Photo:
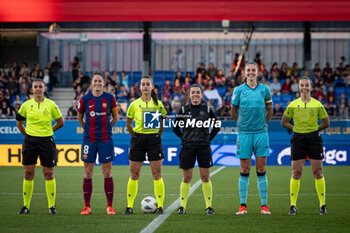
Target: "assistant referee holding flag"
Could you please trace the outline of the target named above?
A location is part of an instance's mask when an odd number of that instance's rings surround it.
[[[23,103],[16,117],[18,128],[24,137],[22,148],[22,163],[24,167],[23,196],[24,205],[18,214],[30,214],[30,204],[34,186],[35,167],[39,156],[43,169],[43,173],[46,183],[46,191],[48,200],[49,214],[56,214],[55,204],[56,190],[56,182],[54,176],[54,167],[57,162],[57,154],[56,145],[52,137],[53,132],[64,126],[64,122],[60,111],[55,102],[44,97],[45,85],[41,79],[35,79],[32,85],[34,96],[35,97]],[[56,120],[56,124],[52,127],[52,119]],[[24,126],[25,120],[27,123],[25,128]]]
[[[291,154],[292,176],[290,182],[290,197],[291,203],[289,215],[295,215],[298,211],[296,206],[297,198],[300,186],[300,181],[302,174],[304,164],[307,156],[310,158],[310,162],[315,181],[316,190],[318,195],[320,207],[319,212],[320,215],[327,215],[325,200],[326,191],[322,165],[324,157],[322,138],[319,131],[329,127],[330,123],[327,113],[323,105],[318,101],[310,96],[311,90],[312,90],[311,81],[308,77],[304,76],[299,82],[299,88],[301,97],[291,102],[287,107],[282,118],[281,125],[289,130],[293,130],[294,134],[291,139]],[[290,124],[289,122],[292,117],[294,121],[294,125]],[[322,121],[322,125],[318,125],[318,118]]]

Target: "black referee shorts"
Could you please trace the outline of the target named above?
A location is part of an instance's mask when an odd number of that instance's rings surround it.
[[[155,161],[164,159],[164,155],[161,140],[159,134],[144,134],[134,133],[134,134],[131,139],[130,144],[129,160],[141,162],[142,161],[146,161],[146,152],[147,154],[148,161]]]
[[[204,168],[209,168],[213,166],[212,157],[212,153],[210,145],[209,146],[205,146],[200,148],[195,148],[187,146],[183,146],[181,149],[179,157],[179,167],[182,169],[189,169],[194,167],[196,161],[197,159],[199,167]]]
[[[52,136],[48,137],[36,137],[28,135],[26,135],[23,142],[22,151],[22,164],[25,165],[33,165],[37,163],[38,155],[42,166],[49,167],[53,167],[57,165],[57,158],[58,154],[57,152],[56,145]]]
[[[304,133],[294,133],[290,141],[291,143],[291,160],[295,160],[306,159],[307,155],[311,159],[319,160],[323,160],[324,158],[323,147],[323,143],[322,138],[318,131],[314,131],[316,132],[307,133],[303,134]]]

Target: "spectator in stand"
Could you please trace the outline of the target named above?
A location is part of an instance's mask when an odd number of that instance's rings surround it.
[[[218,71],[216,67],[215,68],[213,63],[210,63],[209,66],[208,71],[209,75],[211,78],[215,78],[217,75]]]
[[[343,73],[345,70],[343,63],[339,63],[339,66],[336,68],[335,73],[334,75],[336,76],[334,77],[341,78],[343,77]]]
[[[113,71],[111,79],[113,84],[116,85],[120,85],[121,83],[121,79],[119,75],[118,76],[117,71]]]
[[[69,120],[77,119],[77,110],[78,110],[77,106],[77,102],[75,100],[72,102],[72,106],[68,109],[67,114],[66,120],[67,119],[71,119]]]
[[[288,78],[284,81],[286,82],[282,84],[281,90],[282,94],[290,94],[292,92],[291,89],[291,83],[290,78]]]
[[[51,64],[51,68],[52,74],[55,78],[60,86],[61,87],[63,87],[63,82],[61,74],[62,69],[62,65],[58,59],[57,55],[56,57],[55,55],[55,59]]]
[[[279,79],[280,74],[279,74],[280,72],[278,68],[278,64],[276,62],[274,63],[273,64],[270,70],[270,78],[273,79],[273,77],[277,77]]]
[[[163,91],[170,91],[171,93],[172,89],[171,84],[169,79],[168,78],[165,82],[165,84],[163,88]]]
[[[295,70],[296,71],[293,71],[290,77],[292,81],[295,79],[299,82],[300,78],[300,73],[299,72]]]
[[[323,93],[320,88],[320,86],[316,85],[315,88],[314,92],[313,97],[318,100],[320,95],[321,96],[323,97]]]
[[[185,83],[183,85],[183,91],[187,94],[189,94],[189,92],[191,85],[190,80],[187,76],[185,79]]]
[[[21,104],[15,103],[12,110],[10,111],[12,112],[11,116],[14,117],[16,116],[20,108]]]
[[[331,67],[330,68],[330,63],[328,62],[327,61],[326,66],[323,70],[323,76],[326,77],[329,75],[327,74],[333,74],[333,71]]]
[[[21,66],[21,68],[19,72],[20,77],[22,75],[23,75],[24,72],[30,73],[30,69],[27,64],[26,62],[23,62]]]
[[[331,95],[329,99],[329,100],[326,105],[325,107],[329,116],[336,116],[337,112],[337,107],[335,101]]]
[[[257,53],[255,57],[254,61],[258,66],[259,71],[263,71],[265,70],[264,65],[262,61],[260,53]]]
[[[180,71],[179,70],[176,74],[175,78],[173,79],[176,80],[174,79],[179,79],[181,84],[182,85],[183,85],[185,81],[183,80],[186,79],[182,76],[182,72]]]
[[[136,94],[140,97],[141,96],[141,92],[139,83],[136,81],[134,83],[134,89]]]
[[[208,83],[208,87],[207,85],[206,90],[212,90],[216,89],[216,87],[213,79],[210,79]]]
[[[281,93],[281,85],[278,80],[276,76],[273,80],[273,81],[270,85],[271,94],[274,95],[280,95]]]
[[[270,82],[268,82],[264,76],[262,77],[261,78],[261,79],[259,83],[266,85],[269,87],[270,86]]]
[[[319,70],[316,74],[315,79],[314,77],[315,81],[315,85],[323,86],[324,84],[324,77],[322,76],[322,72],[320,71]]]
[[[324,81],[325,85],[329,87],[334,85],[335,77],[334,79],[333,73],[327,73],[327,74],[324,79]]]
[[[40,69],[40,65],[41,64],[37,63],[34,68],[33,70],[36,71],[37,75],[36,77],[42,79],[44,74],[41,68]]]
[[[140,97],[138,93],[135,91],[135,87],[133,86],[131,86],[129,90],[128,97],[129,102],[133,102],[131,101],[138,99]]]
[[[5,75],[7,75],[9,71],[9,67],[8,67],[7,63],[3,63],[2,68],[1,67],[0,71],[5,73]]]
[[[80,85],[78,86],[77,87],[75,91],[75,98],[76,100],[84,95],[84,91],[82,89]]]
[[[193,80],[190,72],[187,72],[186,77],[186,79],[187,77],[189,81],[192,85],[193,81]]]
[[[220,86],[224,86],[225,84],[225,80],[226,80],[225,76],[222,71],[223,70],[218,70],[217,75],[215,78],[215,81],[216,85]]]
[[[315,77],[317,76],[318,72],[321,72],[321,69],[319,63],[316,63],[312,71],[312,76]]]
[[[232,80],[235,80],[236,83],[236,81],[232,71],[231,70],[228,74],[228,76],[226,78],[225,82],[225,86],[232,85]]]
[[[176,115],[176,113],[178,113],[181,107],[181,102],[179,96],[174,96],[173,100],[171,102],[171,113],[172,115]]]
[[[339,105],[338,106],[338,116],[340,117],[347,118],[348,116],[348,107],[347,107],[343,104]]]
[[[125,84],[121,84],[120,86],[120,90],[117,91],[117,98],[118,102],[127,102],[128,100],[128,93],[125,86],[123,85]]]
[[[51,92],[52,88],[52,83],[49,81],[52,80],[52,77],[50,77],[49,71],[48,69],[44,69],[43,81],[46,86],[46,90],[49,94]]]
[[[24,103],[23,102],[21,99],[20,95],[16,95],[15,99],[12,104],[12,106],[16,106],[14,105],[19,104],[20,106]]]
[[[11,109],[8,103],[8,101],[2,101],[1,106],[1,110],[4,117],[7,118],[9,117],[11,113]]]
[[[18,83],[16,79],[12,77],[11,78],[10,76],[9,81],[7,85],[7,89],[8,88],[11,95],[17,94],[18,92]]]
[[[20,75],[19,74],[20,68],[17,63],[16,61],[14,62],[13,63],[13,64],[11,68],[14,72],[15,71],[16,76]]]
[[[328,102],[324,99],[323,95],[319,95],[317,100],[323,104],[324,105],[328,104],[326,103]]]
[[[299,87],[298,80],[297,79],[293,79],[292,81],[291,88],[291,92],[294,94],[299,93]]]
[[[279,71],[279,75],[280,79],[286,79],[287,77],[288,67],[286,63],[284,62],[283,62]]]
[[[29,91],[31,87],[28,79],[26,78],[22,78],[19,84],[19,89],[20,93],[25,95],[28,94]]]
[[[325,97],[326,101],[329,102],[330,97],[333,97],[333,100],[336,101],[337,97],[335,91],[334,93],[334,89],[333,86],[330,86],[328,91]]]
[[[295,97],[293,98],[292,99],[292,100],[296,100],[296,99],[300,98],[300,92],[296,92],[298,93],[295,93]]]
[[[5,72],[1,71],[0,76],[0,87],[2,88],[6,87],[9,81],[7,75],[6,76]]]
[[[198,76],[198,74],[202,74],[202,75],[206,72],[204,63],[200,63],[200,66],[197,68],[196,73],[197,78]]]
[[[230,103],[225,102],[223,106],[219,111],[219,114],[217,114],[221,117],[228,117],[223,119],[228,120],[229,120],[230,116],[230,109],[231,111]]]
[[[121,82],[125,87],[126,91],[129,91],[129,77],[125,71],[122,71],[121,74]]]
[[[273,111],[273,115],[276,116],[282,116],[283,114],[283,109],[279,103],[275,103],[275,107]]]
[[[298,67],[298,63],[296,62],[294,62],[292,67],[288,69],[287,76],[291,76],[293,73],[297,71],[298,73],[298,75],[301,69]]]
[[[348,99],[345,93],[342,93],[340,97],[337,101],[337,106],[341,106],[342,104],[347,108],[349,107],[348,100]]]
[[[179,79],[175,79],[173,90],[173,94],[176,95],[180,95],[182,91],[182,87]]]
[[[76,58],[75,56],[71,65],[72,72],[72,76],[73,82],[78,78],[78,76],[80,65],[79,59],[76,55]]]

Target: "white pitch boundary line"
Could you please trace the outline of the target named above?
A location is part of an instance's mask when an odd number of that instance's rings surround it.
[[[159,215],[140,232],[141,233],[153,233],[167,218],[171,215],[173,211],[177,209],[180,203],[180,198],[179,198],[175,201],[165,210],[163,215]],[[199,187],[202,182],[200,179],[191,187],[189,195],[189,198],[193,192]],[[211,177],[225,168],[225,166],[222,166],[211,173]]]

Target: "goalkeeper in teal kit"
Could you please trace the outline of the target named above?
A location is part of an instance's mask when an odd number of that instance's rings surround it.
[[[241,205],[236,215],[240,215],[247,214],[247,199],[249,180],[249,176],[251,164],[251,157],[254,152],[255,158],[256,169],[258,180],[258,187],[261,199],[261,214],[271,214],[268,208],[267,201],[267,191],[268,183],[266,173],[266,160],[269,155],[269,140],[267,130],[267,122],[271,119],[273,111],[270,89],[265,85],[261,84],[257,82],[258,76],[258,68],[255,62],[248,62],[245,68],[245,83],[235,88],[232,97],[232,105],[231,114],[233,118],[237,123],[238,130],[237,141],[237,151],[236,155],[240,160],[239,192]]]

